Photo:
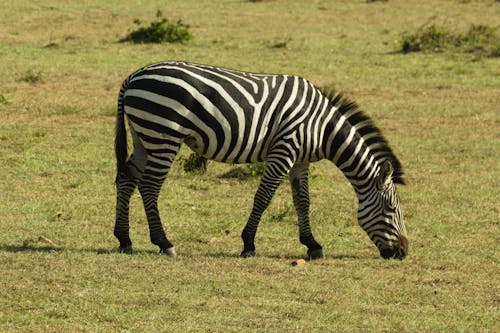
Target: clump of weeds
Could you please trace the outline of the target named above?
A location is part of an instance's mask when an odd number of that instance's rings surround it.
[[[11,104],[10,103],[8,99],[3,95],[0,94],[0,104],[7,105]]]
[[[19,80],[20,81],[29,83],[34,84],[43,82],[43,78],[42,73],[41,71],[36,72],[30,69],[31,70],[27,70],[24,74]]]
[[[189,30],[190,26],[182,22],[181,18],[174,23],[163,17],[162,11],[158,10],[156,14],[156,19],[151,22],[148,26],[141,26],[142,22],[137,19],[133,22],[140,27],[139,28],[129,33],[127,36],[120,40],[121,42],[144,43],[183,43],[189,41],[193,36]]]
[[[190,173],[196,173],[205,174],[207,170],[207,166],[208,162],[207,159],[195,153],[191,153],[187,159],[183,160],[183,168],[185,172]]]
[[[432,25],[421,27],[414,33],[410,34],[406,34],[402,37],[401,44],[401,52],[405,53],[414,52],[433,52],[456,51],[492,57],[496,57],[500,56],[500,39],[497,32],[497,28],[486,25],[478,24],[472,24],[466,33],[455,33],[434,24]]]

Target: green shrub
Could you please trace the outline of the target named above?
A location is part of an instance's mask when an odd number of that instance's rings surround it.
[[[23,76],[18,80],[24,82],[25,82],[33,84],[42,82],[43,80],[41,71],[36,72],[30,69],[31,70],[27,70]]]
[[[0,104],[7,105],[11,104],[10,103],[5,96],[1,95],[0,96]]]
[[[253,178],[260,178],[263,174],[266,166],[266,162],[258,162],[260,163],[247,164],[244,166],[239,166],[232,169],[220,176],[222,178],[234,178],[242,180]]]
[[[266,163],[264,162],[258,162],[260,163],[247,164],[246,166],[249,173],[252,177],[261,177],[263,174],[266,167]]]
[[[491,56],[498,56],[498,49],[500,45],[500,40],[496,34],[497,29],[489,26],[483,25],[476,25],[472,24],[467,33],[459,38],[458,37],[457,44],[464,47],[465,51],[469,52],[482,53],[487,54]]]
[[[439,52],[453,44],[453,36],[449,33],[439,28],[432,24],[431,26],[421,29],[414,34],[408,35],[403,35],[402,46],[402,52],[405,53],[411,52],[426,51]]]
[[[183,167],[185,172],[192,173],[198,173],[205,174],[207,170],[207,163],[208,163],[207,159],[195,153],[192,153],[188,158],[183,161]]]
[[[221,175],[220,174],[220,178],[227,179],[234,179],[245,180],[250,178],[251,177],[250,173],[247,168],[246,168],[240,166],[233,168],[230,170]]]
[[[279,222],[292,218],[293,212],[293,208],[291,205],[285,204],[284,208],[281,210],[275,213],[271,213],[270,215],[270,219],[274,221]]]
[[[292,40],[290,39],[292,38],[288,37],[282,40],[277,41],[270,44],[270,48],[280,49],[279,48],[289,49],[289,42]]]
[[[429,26],[420,28],[416,33],[404,35],[401,42],[401,51],[404,53],[424,51],[429,52],[442,52],[446,50],[453,50],[461,52],[468,52],[495,57],[498,57],[500,46],[500,41],[497,33],[497,29],[486,25],[476,25],[472,24],[467,32],[463,34],[452,33],[433,24]]]
[[[492,49],[490,53],[490,56],[493,57],[500,57],[500,43],[496,43],[496,44]]]
[[[141,26],[141,21],[136,19],[134,23],[140,26],[138,29],[129,33],[126,37],[121,40],[121,42],[144,43],[183,43],[192,39],[192,35],[189,30],[189,25],[185,24],[180,18],[175,24],[171,22],[167,19],[162,17],[161,11],[158,11],[156,15],[157,19],[152,21],[148,26]]]

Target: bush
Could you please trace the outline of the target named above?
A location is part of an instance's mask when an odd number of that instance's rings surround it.
[[[289,49],[289,43],[292,39],[289,37],[288,37],[284,39],[279,41],[274,42],[270,44],[270,48],[278,49],[282,48],[287,49]]]
[[[242,180],[253,178],[258,178],[262,177],[266,164],[265,162],[258,162],[260,163],[247,164],[244,166],[239,166],[232,169],[220,176],[222,178],[234,178]]]
[[[5,96],[1,95],[0,96],[0,104],[7,105],[11,104],[10,103]]]
[[[453,43],[453,36],[449,33],[439,28],[432,24],[431,26],[421,29],[414,34],[410,35],[404,35],[402,42],[402,52],[405,53],[412,52],[427,51],[438,52],[443,50]]]
[[[500,46],[500,41],[496,32],[497,28],[484,25],[476,25],[472,24],[469,29],[465,34],[455,34],[434,25],[421,28],[414,34],[407,34],[403,36],[401,44],[401,51],[404,53],[424,51],[431,52],[441,52],[452,49],[459,51],[475,53],[494,57],[498,57]]]
[[[36,72],[30,69],[31,70],[27,70],[25,73],[19,80],[20,81],[29,83],[34,84],[43,82],[42,72],[40,71]]]
[[[172,23],[167,19],[162,17],[162,12],[158,11],[156,15],[157,19],[152,21],[148,26],[142,26],[128,34],[121,42],[144,43],[183,43],[192,39],[192,35],[189,31],[189,25],[183,23],[180,18],[176,23]],[[141,20],[133,20],[136,25],[141,25]]]
[[[205,174],[207,170],[207,163],[208,163],[207,159],[195,153],[192,153],[187,159],[183,161],[183,167],[185,172],[192,173],[198,173]]]
[[[497,37],[496,32],[497,29],[484,25],[476,25],[472,24],[469,29],[468,32],[457,41],[467,52],[484,53],[493,56],[498,56],[498,53],[495,54],[495,48],[497,52],[500,46],[500,39]]]
[[[247,164],[246,166],[249,173],[252,177],[261,177],[263,174],[266,167],[266,163],[264,162],[258,162],[260,163]]]

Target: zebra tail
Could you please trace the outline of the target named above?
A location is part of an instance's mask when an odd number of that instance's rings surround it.
[[[125,122],[124,103],[124,93],[127,88],[128,79],[122,85],[119,94],[118,98],[117,111],[117,115],[115,131],[115,151],[117,166],[117,174],[115,182],[117,181],[119,176],[128,174],[126,166],[126,161],[128,156],[127,147],[127,136]]]

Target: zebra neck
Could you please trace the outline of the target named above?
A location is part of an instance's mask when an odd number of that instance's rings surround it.
[[[351,164],[348,168],[344,165],[340,165],[336,164],[351,184],[357,195],[358,199],[362,199],[367,196],[370,196],[374,188],[376,188],[376,176],[379,171],[379,164],[373,157],[369,157],[357,156],[356,163]]]
[[[375,179],[383,162],[390,161],[393,168],[392,178],[395,183],[404,184],[403,173],[401,164],[391,149],[379,128],[374,124],[370,117],[361,110],[356,103],[343,98],[342,94],[332,92],[325,94],[330,100],[331,109],[330,113],[331,117],[327,122],[325,129],[322,133],[323,137],[322,150],[323,155],[336,164],[353,186],[359,197],[374,189]]]
[[[359,197],[365,195],[373,187],[374,183],[375,177],[379,169],[379,164],[376,156],[373,151],[367,144],[365,139],[358,130],[347,121],[345,116],[337,113],[330,123],[326,128],[325,133],[327,138],[325,148],[326,149],[325,156],[330,160],[342,171],[344,175],[350,182]]]

